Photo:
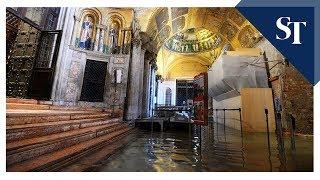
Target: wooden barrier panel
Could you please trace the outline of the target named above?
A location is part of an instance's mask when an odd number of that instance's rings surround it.
[[[242,111],[243,127],[243,131],[250,132],[267,132],[266,120],[265,109],[266,107],[268,110],[268,114],[269,128],[270,132],[274,132],[275,130],[275,118],[273,102],[272,94],[272,90],[269,88],[245,88],[241,89],[241,103]]]

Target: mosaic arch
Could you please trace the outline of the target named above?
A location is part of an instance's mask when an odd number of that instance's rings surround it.
[[[76,41],[75,43],[76,47],[87,50],[93,50],[93,47],[94,45],[97,32],[96,30],[97,25],[100,23],[101,19],[98,12],[94,9],[87,8],[82,10],[81,9],[79,17],[80,22],[77,28],[78,29]]]
[[[149,16],[149,21],[140,21],[145,32],[150,38],[150,43],[154,49],[150,50],[156,54],[157,54],[157,60],[158,74],[165,78],[171,72],[177,72],[181,69],[179,63],[185,63],[184,67],[186,67],[186,63],[192,67],[199,66],[198,70],[203,70],[210,66],[221,53],[221,51],[226,44],[229,44],[231,49],[253,47],[262,37],[260,33],[252,26],[248,20],[243,17],[237,9],[229,7],[221,8],[195,8],[197,7],[187,8],[180,7],[178,8],[155,8],[150,16],[146,14],[143,14],[144,17]],[[187,59],[187,61],[180,62],[182,59]],[[201,63],[195,63],[197,62],[201,62],[204,60],[207,62]],[[188,71],[187,69],[180,72],[182,73]],[[190,57],[195,60],[192,63]],[[176,64],[174,67],[171,65]]]
[[[183,32],[180,32],[176,34],[169,39],[164,43],[164,47],[169,50],[178,53],[198,53],[202,52],[211,51],[215,49],[221,45],[222,41],[222,40],[221,36],[209,30],[202,28],[190,28]]]

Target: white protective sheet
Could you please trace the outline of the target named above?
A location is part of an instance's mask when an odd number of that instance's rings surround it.
[[[228,55],[222,54],[214,63],[208,72],[208,92],[209,96],[213,97],[217,101],[219,101],[240,95],[241,88],[264,88],[268,87],[267,77],[263,55],[257,56],[233,55]]]

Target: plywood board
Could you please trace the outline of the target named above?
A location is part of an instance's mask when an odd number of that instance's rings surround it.
[[[249,132],[267,132],[265,109],[266,107],[268,110],[268,114],[269,128],[270,132],[274,132],[275,130],[275,118],[273,102],[272,94],[272,90],[269,88],[245,88],[241,89],[241,104],[242,112],[243,130]]]
[[[240,48],[236,49],[236,51],[226,51],[226,54],[232,56],[260,56],[262,52],[261,49],[257,48]]]

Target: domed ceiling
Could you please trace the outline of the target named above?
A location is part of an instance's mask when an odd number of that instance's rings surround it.
[[[173,8],[144,8],[136,9],[137,17],[141,26],[141,30],[147,34],[150,40],[149,44],[153,44],[149,50],[157,54],[158,73],[165,78],[179,78],[176,72],[181,70],[185,63],[192,68],[191,61],[196,67],[199,65],[203,66],[202,71],[206,71],[220,54],[222,48],[229,43],[232,49],[245,48],[253,47],[257,41],[261,38],[261,34],[240,14],[236,8],[199,8],[175,7]],[[197,70],[198,71],[190,72],[190,78],[196,73],[201,72]],[[170,74],[175,74],[175,77],[170,77]]]

